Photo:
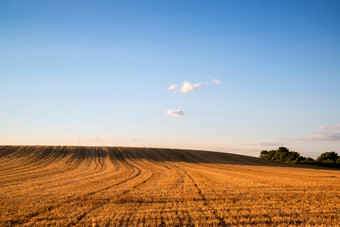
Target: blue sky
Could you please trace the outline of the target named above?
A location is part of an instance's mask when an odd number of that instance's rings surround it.
[[[52,144],[111,145],[192,148],[256,155],[263,149],[274,149],[281,145],[313,157],[323,152],[330,151],[340,152],[340,5],[337,1],[119,1],[0,1],[0,144]],[[189,87],[197,85],[194,90],[180,93],[185,81]],[[177,84],[177,90],[169,90],[170,85]],[[168,114],[180,110],[176,116]],[[215,78],[222,83],[212,83]]]

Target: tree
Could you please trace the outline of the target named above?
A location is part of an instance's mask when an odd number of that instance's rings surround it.
[[[339,158],[338,154],[333,151],[331,152],[326,152],[321,154],[316,160],[316,162],[325,163],[336,163],[337,159]]]
[[[260,157],[261,158],[266,159],[268,154],[268,151],[264,150],[262,152],[261,150]]]
[[[306,158],[306,159],[300,162],[300,163],[305,164],[314,164],[315,163],[313,158],[309,157]]]
[[[333,151],[331,152],[327,152],[323,153],[314,161],[312,158],[308,157],[301,156],[298,152],[291,151],[290,152],[288,148],[284,147],[280,147],[276,150],[272,150],[268,151],[264,150],[260,152],[260,158],[266,159],[270,160],[281,161],[288,163],[304,164],[315,165],[330,167],[335,168],[340,168],[340,158],[338,154]]]
[[[298,159],[300,156],[301,155],[297,152],[291,151],[293,152],[289,152],[289,153],[286,157],[285,161],[288,162],[292,162],[296,160],[298,160]]]
[[[275,150],[270,150],[267,155],[267,157],[266,155],[267,159],[272,160],[274,159],[272,159],[276,152]]]
[[[285,147],[279,147],[277,151],[281,153],[289,153],[289,149]]]

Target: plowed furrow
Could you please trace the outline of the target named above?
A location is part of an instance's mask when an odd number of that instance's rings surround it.
[[[120,147],[46,146],[0,146],[0,226],[210,226],[314,226],[336,226],[340,221],[340,171],[328,169],[299,168],[295,165],[283,164],[245,156],[212,152],[188,150]]]

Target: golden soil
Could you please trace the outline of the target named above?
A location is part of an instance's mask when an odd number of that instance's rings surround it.
[[[31,146],[0,146],[0,226],[26,225],[31,226],[51,225],[66,226],[74,225],[85,226],[135,226],[139,225],[152,226],[219,226],[242,225],[282,226],[311,225],[337,226],[340,222],[340,171],[331,169],[308,167],[300,165],[285,164],[246,156],[204,151],[164,149],[108,147]]]

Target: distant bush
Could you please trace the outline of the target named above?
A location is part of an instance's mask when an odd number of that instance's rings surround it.
[[[336,162],[339,157],[338,154],[333,151],[334,152],[326,152],[321,154],[320,157],[317,158],[316,161],[317,162],[334,163],[336,163]]]
[[[315,160],[309,157],[306,157],[302,156],[297,152],[293,151],[289,151],[289,149],[285,147],[280,147],[276,150],[272,150],[268,151],[264,150],[260,152],[260,158],[271,160],[279,161],[289,163],[303,164],[316,165],[336,168],[340,168],[340,158],[337,153],[333,151],[331,152],[327,152],[323,153]]]
[[[331,167],[340,168],[340,158],[336,152],[332,151],[333,152],[326,152],[321,154],[316,160],[317,165]]]
[[[308,162],[312,160],[312,161],[314,160],[310,158],[306,158],[302,156],[297,152],[293,151],[289,151],[289,149],[285,147],[280,147],[276,150],[272,150],[268,151],[265,150],[261,151],[260,156],[260,158],[272,160],[285,162],[290,163],[299,163],[307,160]]]
[[[306,159],[301,161],[300,163],[303,164],[313,164],[316,162],[311,158],[310,157],[306,158]]]

